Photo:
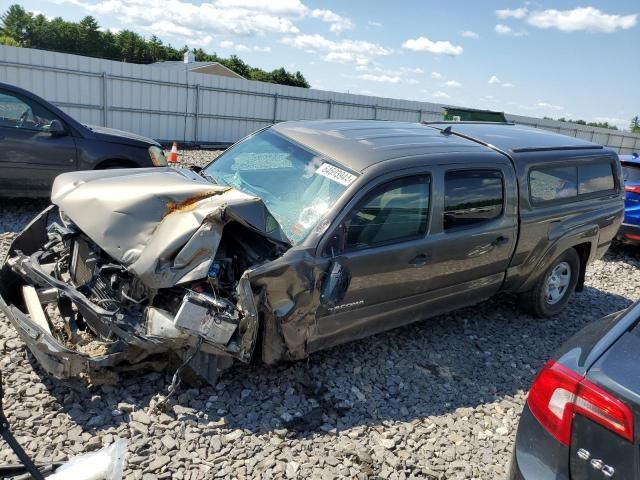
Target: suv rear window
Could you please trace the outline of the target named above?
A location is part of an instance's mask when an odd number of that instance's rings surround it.
[[[640,182],[640,166],[631,163],[623,162],[622,165],[623,177],[625,182],[629,181],[630,182]]]
[[[611,163],[603,162],[566,167],[557,167],[538,169],[533,169],[529,175],[529,183],[531,199],[533,204],[565,199],[574,200],[579,196],[615,190],[615,182]]]
[[[445,194],[444,229],[448,230],[456,228],[472,226],[498,218],[502,214],[503,206],[503,186],[502,173],[497,170],[458,170],[445,173]]]

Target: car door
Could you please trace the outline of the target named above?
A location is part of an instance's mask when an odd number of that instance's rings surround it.
[[[517,191],[515,174],[511,165],[506,163],[502,164],[493,163],[453,164],[444,166],[441,173],[443,198],[437,204],[442,208],[438,223],[433,226],[431,233],[434,244],[434,259],[431,265],[432,281],[435,296],[444,296],[456,304],[464,305],[495,294],[501,287],[516,244],[517,226]]]
[[[388,176],[372,185],[357,199],[342,220],[336,231],[332,232],[325,248],[326,258],[331,256],[333,264],[338,264],[349,276],[348,287],[339,300],[320,307],[315,338],[310,343],[310,350],[321,349],[328,343],[332,344],[344,340],[361,337],[389,328],[396,322],[404,322],[403,312],[404,306],[411,305],[411,299],[424,293],[430,289],[429,265],[433,252],[433,241],[428,234],[430,221],[432,180],[432,171],[420,169],[400,175]]]
[[[76,169],[76,144],[66,125],[45,107],[36,101],[6,90],[0,90],[0,173],[0,190],[6,193],[18,195],[47,195],[55,177],[59,174]],[[62,124],[65,132],[55,133],[49,132],[49,127],[55,119]]]

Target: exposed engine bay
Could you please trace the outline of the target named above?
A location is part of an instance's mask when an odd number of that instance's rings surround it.
[[[127,186],[126,182],[136,176],[127,171],[120,180],[116,172],[78,172],[58,177],[52,193],[53,205],[39,215],[14,242],[1,272],[0,305],[44,368],[58,378],[87,375],[92,383],[110,381],[117,371],[139,368],[164,369],[189,357],[192,372],[211,383],[236,359],[249,363],[256,345],[264,293],[260,286],[252,286],[249,277],[252,269],[278,258],[289,249],[286,237],[259,199],[234,190],[195,180],[192,172],[167,169],[162,177],[158,169],[153,169],[153,187]],[[100,195],[103,189],[110,192],[107,198]],[[121,191],[115,200],[114,189]]]

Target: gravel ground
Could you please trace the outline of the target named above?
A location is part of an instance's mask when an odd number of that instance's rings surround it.
[[[51,380],[36,364],[4,317],[0,316],[0,363],[5,383],[5,409],[17,439],[38,462],[60,461],[111,443],[118,437],[129,439],[129,459],[125,478],[139,479],[254,478],[372,478],[493,479],[503,477],[508,467],[519,414],[534,374],[560,343],[592,320],[625,307],[640,297],[639,258],[635,249],[620,246],[589,268],[585,292],[578,294],[564,313],[551,319],[537,320],[521,313],[513,297],[504,295],[479,305],[313,355],[309,360],[275,368],[236,366],[224,374],[218,386],[181,390],[164,413],[148,414],[149,407],[168,386],[171,377],[155,373],[125,375],[117,386],[87,386],[79,381]],[[5,252],[12,238],[46,203],[31,201],[17,201],[0,204],[0,255]],[[215,156],[215,152],[186,152],[182,160],[191,164]],[[2,444],[0,463],[16,461],[11,451]]]

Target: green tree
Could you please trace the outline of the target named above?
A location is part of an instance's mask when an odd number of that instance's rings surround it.
[[[636,133],[640,133],[640,117],[637,115],[632,118],[630,125],[630,128],[631,132]]]

